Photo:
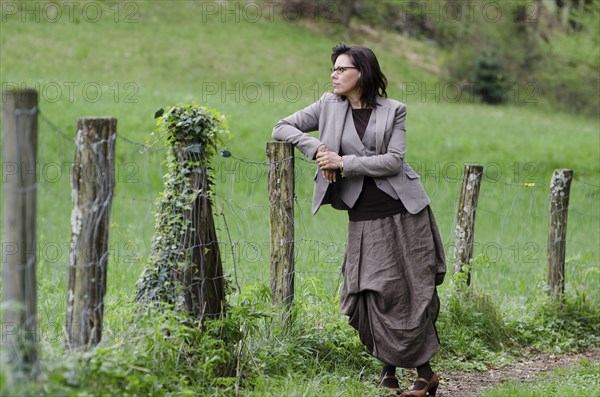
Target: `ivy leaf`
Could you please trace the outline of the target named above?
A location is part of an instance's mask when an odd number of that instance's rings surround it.
[[[164,108],[161,108],[155,112],[154,117],[155,119],[161,117],[164,113]]]

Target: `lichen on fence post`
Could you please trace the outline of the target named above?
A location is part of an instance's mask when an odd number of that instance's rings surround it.
[[[71,238],[70,261],[65,331],[67,346],[70,350],[78,350],[100,342],[102,335],[102,326],[107,273],[110,211],[115,181],[114,163],[117,119],[113,118],[99,117],[86,117],[78,119],[75,147],[75,159],[73,164],[72,181],[73,189],[72,193],[73,203],[71,218]]]
[[[294,274],[295,270],[294,255],[294,156],[293,147],[290,143],[280,142],[268,142],[266,149],[267,159],[269,163],[268,175],[269,179],[269,200],[271,241],[270,246],[270,285],[273,303],[282,305],[284,310],[284,318],[287,322],[291,321],[289,315],[294,296]]]
[[[155,231],[149,263],[138,283],[137,301],[161,301],[183,310],[200,321],[222,315],[224,310],[224,283],[221,257],[212,213],[211,168],[211,158],[228,133],[226,118],[215,111],[192,105],[178,105],[158,112],[158,132],[167,144],[169,151],[164,189],[160,197],[157,210]]]
[[[475,218],[480,187],[480,183],[483,175],[483,165],[467,164],[464,167],[464,173],[457,214],[456,227],[456,235],[454,257],[454,276],[453,281],[455,285],[459,284],[470,285],[471,277],[469,266],[472,258],[474,234]],[[461,276],[466,277],[463,283],[459,283]]]
[[[564,283],[566,244],[566,238],[568,215],[568,209],[570,193],[570,188],[573,176],[573,171],[569,169],[556,169],[553,174],[550,185],[549,223],[548,236],[547,277],[547,282],[550,295],[561,301],[564,293]]]

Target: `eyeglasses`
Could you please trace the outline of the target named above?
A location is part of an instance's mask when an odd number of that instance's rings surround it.
[[[355,67],[339,66],[331,69],[331,72],[340,75],[344,73],[347,69],[357,69],[359,68]]]

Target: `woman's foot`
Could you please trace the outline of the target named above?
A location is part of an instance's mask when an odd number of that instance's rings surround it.
[[[399,391],[399,384],[398,380],[395,375],[396,367],[388,365],[385,365],[381,373],[379,385],[382,387]]]
[[[424,397],[427,395],[431,396],[435,396],[439,383],[439,378],[434,374],[430,380],[423,378],[418,378],[413,386],[411,390],[404,392],[402,395],[406,397]]]
[[[397,390],[399,390],[399,383],[395,375],[384,375],[380,380],[380,386],[386,388]]]

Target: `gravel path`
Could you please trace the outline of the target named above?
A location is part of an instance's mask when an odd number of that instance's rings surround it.
[[[517,364],[505,367],[489,370],[485,372],[462,372],[442,374],[440,385],[436,397],[473,397],[477,396],[486,388],[491,387],[509,380],[527,382],[533,381],[539,373],[559,368],[570,367],[575,366],[581,359],[586,358],[591,362],[596,363],[600,363],[600,349],[596,348],[581,353],[561,354],[532,353],[530,356],[522,358]]]

